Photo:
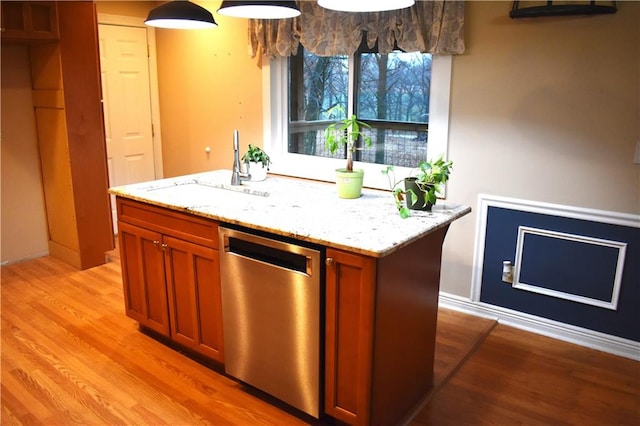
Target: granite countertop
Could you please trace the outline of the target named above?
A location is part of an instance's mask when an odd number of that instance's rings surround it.
[[[110,188],[109,192],[114,195],[213,219],[222,223],[236,224],[249,228],[375,257],[382,257],[411,242],[469,213],[470,207],[439,200],[431,212],[411,211],[411,217],[404,219],[399,217],[391,192],[364,188],[359,199],[340,199],[337,195],[335,184],[270,175],[266,180],[259,182],[243,182],[242,186],[230,186],[231,170],[217,170],[207,172]]]

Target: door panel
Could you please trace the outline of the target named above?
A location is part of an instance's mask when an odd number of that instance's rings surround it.
[[[126,314],[140,324],[169,337],[169,324],[167,304],[167,291],[165,281],[163,259],[163,252],[160,244],[161,240],[161,234],[121,222],[119,239],[120,245]]]
[[[145,28],[115,25],[99,24],[99,39],[105,130],[110,182],[111,187],[155,179],[150,86],[147,40],[147,33]]]
[[[223,362],[222,337],[222,319],[218,251],[213,249],[170,237],[165,236],[165,258],[167,282],[169,293],[171,327],[172,339],[177,342],[219,362]]]
[[[373,334],[373,313],[375,300],[375,275],[376,265],[374,259],[329,248],[326,253],[328,264],[326,271],[326,304],[325,349],[325,412],[338,420],[351,424],[369,424],[371,408],[370,400]]]

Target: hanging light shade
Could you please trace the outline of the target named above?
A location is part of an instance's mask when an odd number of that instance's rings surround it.
[[[216,27],[217,25],[211,12],[198,5],[185,0],[175,0],[163,4],[151,10],[145,22],[146,25],[162,28],[179,29],[203,29]]]
[[[415,0],[318,0],[318,5],[325,8],[338,11],[351,12],[375,12],[401,9],[415,5]]]
[[[222,15],[234,17],[250,18],[255,19],[278,19],[295,17],[300,15],[300,11],[295,2],[296,1],[223,1],[217,12]]]

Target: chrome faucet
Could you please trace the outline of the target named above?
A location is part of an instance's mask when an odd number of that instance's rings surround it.
[[[234,147],[234,159],[232,172],[231,185],[236,186],[241,185],[243,180],[249,180],[252,176],[248,173],[242,173],[240,170],[239,147],[239,131],[234,129],[233,149]]]

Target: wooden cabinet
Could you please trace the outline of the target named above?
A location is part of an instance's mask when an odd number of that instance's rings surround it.
[[[81,269],[91,268],[105,263],[105,252],[114,249],[114,241],[110,199],[107,192],[109,185],[102,104],[96,12],[92,1],[79,1],[41,2],[37,1],[1,1],[0,5],[2,13],[2,42],[24,43],[29,53],[30,74],[40,167],[45,205],[49,255]],[[22,127],[28,125],[28,121],[10,124]],[[20,129],[30,134],[33,129]]]
[[[349,424],[368,424],[371,377],[374,297],[375,293],[375,259],[327,248],[326,289],[325,355],[325,413]]]
[[[439,229],[379,259],[327,248],[326,286],[325,369],[325,413],[345,423],[358,425],[403,423],[428,394],[432,386],[442,246],[448,226]]]
[[[106,148],[101,99],[101,85],[97,33],[97,21],[93,3],[84,1],[65,1],[56,3],[52,6],[57,12],[59,35],[58,42],[34,43],[29,44],[33,103],[37,129],[40,164],[46,208],[49,242],[49,254],[80,269],[90,268],[105,263],[105,252],[114,248],[113,228],[109,195]],[[49,3],[41,2],[25,2],[32,12],[36,6]],[[6,8],[15,7],[14,2],[2,2],[3,18]]]
[[[117,203],[122,268],[126,313],[144,327],[166,336],[179,345],[223,364],[221,296],[217,243],[217,224],[211,221],[145,204],[118,198]]]
[[[448,228],[447,224],[400,246],[384,257],[374,257],[326,246],[324,314],[324,390],[324,414],[349,425],[403,424],[425,400],[432,388],[442,246]],[[118,196],[116,200],[120,230],[121,253],[127,314],[140,322],[141,326],[160,332],[180,345],[223,363],[222,317],[218,252],[218,227],[216,222],[188,213],[159,207]]]
[[[167,301],[167,289],[165,281],[163,253],[160,246],[162,238],[162,234],[123,222],[119,222],[119,238],[126,314],[141,325],[169,338],[170,334]]]
[[[49,1],[4,1],[0,3],[2,14],[2,41],[41,41],[54,40],[58,39],[57,7],[55,2]]]
[[[176,342],[219,362],[223,363],[222,336],[222,319],[218,251],[213,249],[170,237],[163,238],[165,257],[165,265],[169,299],[169,316],[171,328],[171,338]]]

